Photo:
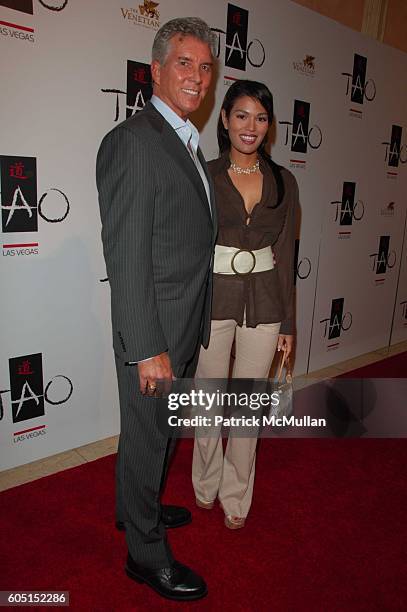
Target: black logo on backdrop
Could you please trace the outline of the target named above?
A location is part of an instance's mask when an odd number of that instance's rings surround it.
[[[299,100],[295,100],[294,105],[293,121],[291,141],[291,151],[297,152],[306,153],[308,140],[309,126],[310,104]]]
[[[217,28],[211,28],[213,32],[217,34],[218,40],[216,57],[220,57],[221,51],[221,37],[225,36],[225,66],[240,70],[246,70],[246,61],[253,67],[261,67],[265,61],[265,50],[261,40],[254,39],[248,43],[248,29],[249,11],[228,3],[227,16],[227,28],[226,33],[223,29]]]
[[[324,332],[323,337],[328,336],[328,340],[339,338],[342,331],[348,331],[352,325],[352,315],[349,311],[344,314],[344,298],[337,298],[332,300],[330,317],[321,320],[320,323],[324,323]]]
[[[389,167],[397,168],[399,166],[399,162],[403,164],[407,162],[407,148],[405,144],[402,144],[402,127],[397,125],[392,125],[391,138],[390,142],[386,141],[382,143],[385,147],[385,160],[388,164]]]
[[[40,353],[9,359],[10,388],[11,394],[12,415],[13,423],[27,420],[45,415],[42,359],[42,355]]]
[[[292,126],[291,131],[291,152],[307,153],[308,144],[313,149],[317,149],[321,146],[322,140],[322,132],[319,126],[315,125],[309,128],[310,118],[310,103],[300,100],[295,100],[294,105],[293,118],[292,122],[288,121],[278,121],[282,125],[286,125],[285,145],[288,145],[290,134],[290,126]]]
[[[376,97],[376,86],[373,79],[366,79],[367,69],[367,58],[358,54],[354,54],[353,73],[345,72],[341,74],[347,78],[346,92],[346,96],[348,96],[350,92],[351,102],[359,104],[363,104],[364,100],[371,101]]]
[[[28,14],[33,14],[33,0],[0,0],[0,6],[2,6],[16,10]],[[38,0],[41,5],[49,10],[58,12],[64,9],[68,5],[68,0],[57,0],[53,3],[49,1],[47,3],[43,0]]]
[[[33,0],[0,0],[0,6],[2,6],[23,12],[27,14],[33,14]]]
[[[2,221],[2,228],[3,232],[36,232],[38,228],[37,183],[36,158],[28,157],[20,157],[0,156],[0,163]]]
[[[37,171],[36,158],[16,156],[0,156],[1,205],[2,213],[2,233],[25,232],[38,232],[38,216],[50,223],[62,222],[68,215],[70,206],[67,196],[60,190],[56,188],[50,188],[44,192],[37,204]],[[50,194],[56,195],[62,204],[61,215],[56,217],[47,216],[45,209],[46,201]]]
[[[127,65],[127,95],[126,118],[128,118],[143,108],[144,108],[146,101],[150,99],[152,95],[152,83],[151,70],[149,65],[139,62],[128,60]]]
[[[380,236],[379,241],[379,245],[378,252],[371,254],[370,257],[372,260],[372,271],[375,271],[376,274],[384,274],[389,269],[393,268],[396,262],[396,254],[394,250],[390,250],[390,236]]]
[[[362,200],[355,201],[356,182],[344,182],[343,184],[342,201],[333,201],[330,203],[336,206],[335,222],[339,220],[339,224],[342,226],[347,226],[352,225],[353,221],[360,221],[364,215],[365,207]]]
[[[246,67],[246,55],[248,31],[248,11],[228,3],[227,18],[226,45],[225,66],[245,71]]]
[[[294,285],[296,284],[297,278],[303,280],[308,278],[311,272],[311,260],[307,257],[299,259],[299,244],[300,242],[298,238],[295,241],[294,267]]]
[[[128,118],[142,109],[147,101],[151,98],[152,92],[152,83],[151,70],[148,64],[131,60],[127,60],[127,91],[114,88],[101,88],[102,93],[112,93],[116,95],[115,102],[115,109],[114,122],[118,121],[121,113],[120,96],[126,96],[126,118]]]
[[[2,395],[10,391],[11,396],[12,418],[13,423],[24,421],[45,415],[45,402],[54,405],[59,405],[68,401],[73,393],[73,384],[69,378],[60,374],[53,377],[48,383],[44,389],[43,377],[42,356],[41,352],[17,357],[9,359],[10,390],[0,390],[0,421],[4,415],[4,411]],[[65,388],[61,397],[53,397],[53,392],[52,387],[58,379],[60,384],[62,380]],[[57,393],[61,393],[60,387]]]

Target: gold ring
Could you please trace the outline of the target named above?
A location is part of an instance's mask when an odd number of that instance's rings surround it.
[[[148,389],[151,391],[155,391],[157,387],[155,386],[157,385],[148,384]]]

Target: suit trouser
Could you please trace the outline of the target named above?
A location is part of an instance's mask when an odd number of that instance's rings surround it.
[[[119,389],[121,429],[116,467],[116,519],[125,523],[128,549],[134,561],[146,567],[157,568],[169,566],[173,558],[166,536],[165,528],[161,520],[161,508],[160,497],[163,487],[168,465],[176,440],[169,438],[165,431],[158,426],[158,411],[165,415],[167,410],[167,400],[153,397],[145,397],[140,394],[138,373],[136,366],[126,366],[121,359],[116,357],[116,365]],[[173,369],[178,376],[193,377],[197,360],[185,366]]]
[[[223,454],[222,438],[214,432],[208,437],[201,437],[202,431],[195,437],[192,472],[192,479],[196,497],[202,501],[212,501],[218,496],[226,515],[246,517],[249,511],[252,499],[255,471],[257,436],[246,438],[229,436],[225,454]],[[211,324],[211,335],[208,349],[201,348],[196,375],[197,379],[228,378],[231,349],[235,338],[235,359],[232,378],[268,378],[271,365],[277,345],[280,323],[260,324],[253,328],[248,328],[245,324],[241,327],[233,320],[213,320]]]

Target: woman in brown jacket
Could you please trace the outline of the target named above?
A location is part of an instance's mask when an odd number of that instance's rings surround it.
[[[227,378],[233,341],[235,345],[234,378],[267,378],[276,348],[290,354],[293,342],[293,327],[295,214],[298,202],[298,188],[295,178],[289,171],[273,162],[265,150],[268,131],[273,119],[273,97],[264,84],[253,81],[243,80],[234,83],[226,93],[218,123],[219,158],[208,163],[214,183],[219,224],[219,233],[215,250],[211,334],[210,344],[207,349],[201,349],[196,379]],[[225,525],[233,530],[243,527],[251,505],[254,480],[257,437],[245,438],[230,436],[224,453],[220,436],[202,437],[202,432],[197,432],[194,449],[192,476],[197,505],[202,508],[211,509],[217,496],[225,513]]]

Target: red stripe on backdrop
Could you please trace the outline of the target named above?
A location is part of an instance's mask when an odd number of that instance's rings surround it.
[[[19,435],[33,431],[42,429],[46,428],[46,425],[40,425],[42,426],[35,427],[17,432],[16,432],[13,434],[14,436]]]
[[[10,248],[27,247],[33,247],[38,246],[38,243],[19,243],[17,244],[5,244],[4,243],[3,248]]]
[[[4,21],[0,20],[0,24],[6,26],[18,29],[29,32],[34,32],[34,29],[32,28],[27,27],[19,25]]]

